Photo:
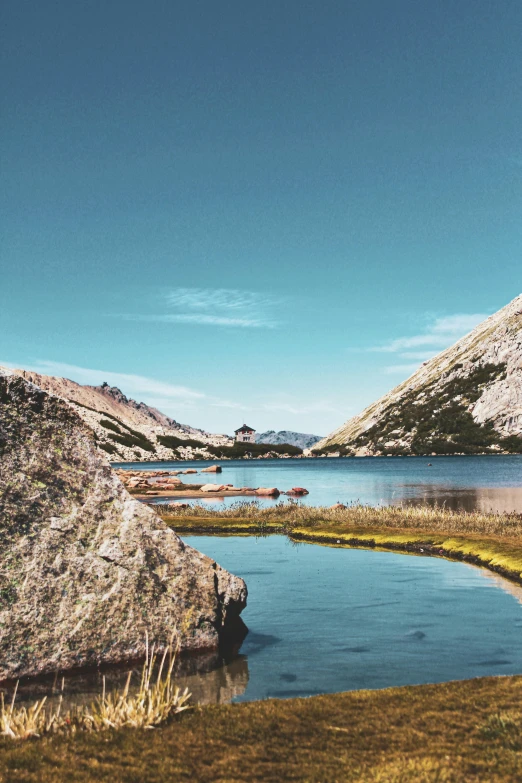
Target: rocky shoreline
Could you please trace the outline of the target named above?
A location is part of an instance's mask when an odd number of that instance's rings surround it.
[[[147,471],[127,470],[119,468],[115,471],[119,478],[130,493],[138,499],[181,497],[189,499],[207,498],[211,496],[222,498],[247,496],[252,497],[271,497],[276,498],[282,495],[293,497],[300,497],[310,494],[305,487],[294,487],[286,491],[282,491],[275,487],[236,487],[231,484],[216,483],[186,484],[178,476],[198,473],[197,469],[188,469],[181,471]],[[215,465],[201,469],[200,473],[222,473],[221,465]]]

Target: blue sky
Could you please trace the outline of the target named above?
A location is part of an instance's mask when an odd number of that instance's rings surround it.
[[[112,1],[19,0],[3,9],[1,146],[3,175],[0,298],[0,363],[34,368],[90,384],[106,380],[188,424],[228,433],[245,421],[258,429],[291,429],[325,434],[407,376],[421,361],[442,349],[522,291],[522,57],[522,4],[517,0],[353,0],[236,2]]]

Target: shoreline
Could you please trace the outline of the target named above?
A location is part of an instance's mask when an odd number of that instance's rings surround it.
[[[522,584],[522,535],[518,529],[522,524],[522,517],[514,517],[517,530],[493,533],[468,530],[451,530],[451,522],[460,519],[472,521],[476,518],[490,520],[498,526],[510,517],[503,515],[469,515],[460,517],[456,512],[433,512],[433,518],[448,519],[447,528],[430,529],[429,524],[417,527],[407,526],[410,519],[426,519],[426,510],[413,508],[408,513],[397,507],[378,509],[359,507],[337,511],[301,506],[300,519],[292,507],[275,511],[269,508],[250,516],[243,511],[235,517],[224,511],[205,510],[203,515],[171,512],[159,506],[160,517],[180,535],[286,535],[291,541],[344,548],[360,548],[396,552],[425,557],[440,557],[484,568],[516,584]],[[387,513],[400,524],[396,526],[383,524],[377,527],[375,520],[386,522]],[[361,524],[359,518],[366,512],[373,524]]]
[[[187,463],[193,464],[202,463],[229,462],[246,462],[304,460],[314,461],[321,460],[373,460],[380,459],[384,460],[395,459],[441,459],[467,457],[522,457],[522,453],[504,452],[484,452],[469,454],[471,453],[461,453],[435,454],[403,454],[349,455],[340,455],[333,457],[326,455],[313,456],[309,455],[291,456],[293,455],[262,457],[216,457],[197,459],[176,458],[168,459],[156,459],[136,461],[124,461],[114,462],[109,460],[109,464],[113,469],[117,468],[126,469],[122,466],[147,465],[152,464]]]
[[[522,585],[522,572],[515,568],[509,568],[486,559],[480,555],[467,552],[462,547],[446,548],[447,544],[446,539],[440,543],[427,540],[423,535],[418,541],[398,542],[391,541],[379,542],[370,534],[370,538],[358,537],[335,539],[335,535],[312,535],[295,531],[290,536],[291,540],[340,548],[360,548],[370,550],[395,552],[423,557],[435,557],[469,564],[477,567],[486,569],[516,584]],[[471,539],[463,539],[467,544]]]
[[[168,491],[156,491],[145,494],[137,494],[131,493],[135,499],[145,502],[150,499],[159,498],[172,499],[174,502],[177,498],[196,499],[213,499],[220,500],[226,497],[240,497],[244,496],[253,497],[274,497],[276,496],[259,495],[254,491],[227,491],[221,490],[217,492],[203,492],[199,490],[190,490]]]
[[[253,525],[245,526],[236,525],[216,527],[210,527],[202,525],[188,528],[179,525],[174,528],[177,534],[229,536],[237,535],[250,536],[287,535],[290,541],[319,545],[324,545],[336,548],[361,549],[407,554],[423,557],[435,557],[465,563],[486,569],[516,584],[522,585],[522,572],[515,567],[510,568],[494,563],[478,554],[469,553],[457,547],[447,548],[446,538],[438,542],[429,539],[429,534],[413,534],[419,536],[419,540],[393,541],[391,535],[389,540],[380,541],[374,531],[368,531],[367,537],[363,534],[346,538],[341,534],[319,531],[312,533],[301,531],[288,532],[282,527],[262,527]],[[469,544],[472,539],[462,539]],[[522,545],[519,553],[522,557]]]

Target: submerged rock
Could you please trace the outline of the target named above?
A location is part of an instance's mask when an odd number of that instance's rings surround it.
[[[145,634],[161,646],[167,645],[176,629],[182,634],[182,648],[194,651],[217,648],[222,638],[232,639],[236,628],[245,630],[239,615],[246,604],[247,590],[243,580],[228,573],[212,560],[183,543],[152,509],[133,499],[97,451],[93,433],[69,405],[23,379],[5,371],[0,372],[0,679],[140,658],[145,652]]]

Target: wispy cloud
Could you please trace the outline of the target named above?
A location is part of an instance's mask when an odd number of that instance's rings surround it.
[[[423,350],[425,351],[404,351],[400,353],[401,358],[405,359],[423,361],[427,359],[425,357],[435,355],[436,352],[429,351]]]
[[[209,401],[209,405],[212,407],[222,408],[241,411],[252,411],[254,407],[240,403],[228,400],[227,399],[211,398]]]
[[[84,367],[63,362],[47,360],[35,360],[37,361],[16,363],[0,361],[0,366],[24,368],[41,374],[67,378],[81,384],[97,386],[104,382],[121,389],[126,396],[142,401],[179,420],[180,411],[190,411],[190,423],[194,426],[201,426],[196,419],[203,417],[214,421],[213,409],[227,409],[238,412],[232,416],[254,416],[252,423],[256,425],[256,420],[266,422],[266,426],[274,426],[271,422],[279,413],[283,416],[307,417],[313,414],[333,414],[344,417],[351,410],[345,406],[337,407],[328,399],[313,399],[312,395],[308,398],[284,393],[262,396],[258,393],[255,397],[249,397],[245,402],[222,398],[182,385],[167,382],[141,375]],[[210,423],[210,429],[214,432],[217,428]],[[303,424],[299,423],[298,427],[302,430]]]
[[[288,298],[256,292],[234,289],[190,288],[178,288],[169,291],[161,297],[167,312],[160,312],[149,314],[119,314],[119,318],[135,321],[235,328],[275,329],[280,325],[277,308],[286,302]]]
[[[428,360],[444,349],[450,346],[473,329],[490,314],[478,313],[466,314],[460,313],[433,319],[421,333],[412,336],[400,337],[382,345],[369,348],[370,351],[396,354],[398,359],[405,360],[385,367],[383,371],[387,374],[396,374],[409,375],[417,369],[420,363]]]
[[[270,401],[264,402],[254,401],[251,405],[246,405],[226,400],[220,400],[214,399],[209,404],[214,407],[228,408],[250,413],[271,412],[277,412],[288,413],[294,415],[306,415],[319,412],[330,413],[336,413],[345,415],[347,411],[345,406],[341,410],[333,406],[329,400],[318,400],[311,402],[303,401],[288,397],[288,399],[277,401]]]
[[[291,402],[282,402],[266,403],[261,406],[261,410],[277,412],[283,412],[295,415],[306,415],[319,412],[340,413],[336,408],[332,406],[330,402],[325,400],[320,400],[310,403],[302,403],[297,401]],[[346,408],[343,408],[343,416],[347,412]]]
[[[274,297],[270,294],[234,289],[190,288],[178,288],[170,291],[166,294],[166,300],[171,306],[196,310],[256,310],[268,308],[283,302],[283,298]]]
[[[373,351],[391,352],[393,353],[402,352],[410,348],[415,348],[424,346],[436,349],[442,349],[449,346],[470,331],[488,316],[488,314],[476,313],[474,314],[456,314],[435,319],[423,333],[414,336],[398,338],[385,345],[372,348]]]
[[[252,328],[275,328],[277,324],[258,318],[238,318],[200,313],[201,314],[169,314],[147,315],[127,315],[121,316],[126,320],[135,320],[145,322],[168,323],[180,323],[202,325],[222,326]]]

